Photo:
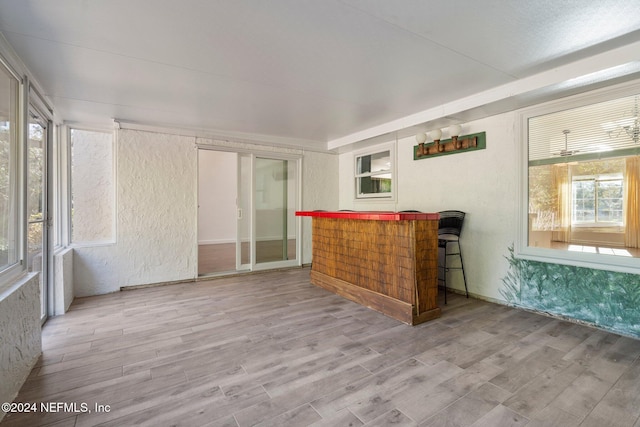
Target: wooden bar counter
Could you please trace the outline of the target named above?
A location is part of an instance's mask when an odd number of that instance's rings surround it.
[[[441,313],[437,303],[438,283],[438,256],[437,235],[439,214],[435,213],[324,211],[298,211],[295,215],[312,217],[312,233],[313,257],[311,275],[311,283],[408,324],[415,325],[439,317]]]

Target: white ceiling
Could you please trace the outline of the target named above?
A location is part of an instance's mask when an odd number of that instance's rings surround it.
[[[258,140],[279,140],[305,147],[332,148],[403,127],[403,118],[493,90],[507,88],[604,53],[640,43],[640,0],[309,0],[0,0],[0,29],[55,106],[58,118],[69,122],[110,123],[113,118],[143,124],[205,130],[221,135],[240,135]],[[422,120],[419,115],[405,123],[413,127]],[[557,96],[562,85],[556,80],[556,89],[546,91]],[[545,89],[544,85],[530,83],[532,89]],[[481,101],[471,105],[477,111],[482,110]]]

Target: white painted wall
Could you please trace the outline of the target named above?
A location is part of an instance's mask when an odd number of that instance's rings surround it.
[[[516,163],[515,113],[508,113],[465,124],[463,134],[486,132],[488,147],[484,150],[455,154],[413,161],[412,148],[416,143],[414,137],[399,139],[397,147],[397,200],[393,202],[354,201],[354,155],[350,153],[340,155],[339,165],[340,171],[340,209],[373,210],[401,210],[414,209],[426,212],[435,212],[451,209],[463,210],[467,213],[461,239],[468,287],[471,293],[499,300],[503,299],[498,291],[508,268],[505,256],[515,239],[517,212],[517,185],[518,179]],[[454,289],[465,290],[460,275],[452,274]]]
[[[30,274],[20,280],[0,294],[0,402],[12,402],[38,359],[42,351],[40,315],[39,283],[37,274]],[[0,420],[5,416],[4,412],[0,411]]]
[[[207,150],[198,150],[198,244],[235,243],[236,239],[237,157],[236,153]]]

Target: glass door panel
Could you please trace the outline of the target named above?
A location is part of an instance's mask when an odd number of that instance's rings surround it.
[[[27,193],[28,239],[27,267],[29,272],[40,272],[39,277],[41,301],[41,318],[45,320],[48,310],[48,293],[46,269],[47,254],[45,250],[47,225],[46,220],[44,181],[45,177],[45,170],[46,128],[32,117],[29,124],[29,136],[27,144]]]
[[[257,264],[289,261],[296,260],[296,225],[295,210],[297,194],[296,175],[296,162],[282,159],[255,158],[255,247]]]
[[[236,254],[236,270],[247,270],[251,269],[252,261],[251,215],[252,209],[252,160],[251,155],[245,154],[238,154],[238,174],[237,199],[236,203],[237,211],[237,231]]]

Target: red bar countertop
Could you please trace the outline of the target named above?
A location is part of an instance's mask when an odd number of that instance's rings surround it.
[[[405,212],[379,211],[296,211],[296,216],[318,217],[323,218],[346,219],[375,220],[397,221],[406,220],[439,220],[439,213]]]

